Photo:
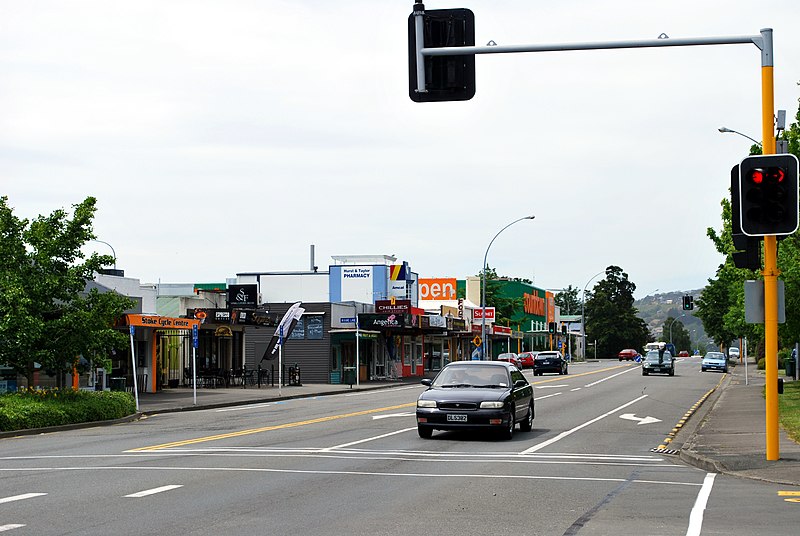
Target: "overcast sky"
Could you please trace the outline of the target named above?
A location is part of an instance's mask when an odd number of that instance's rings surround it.
[[[412,0],[68,1],[0,1],[0,190],[20,217],[33,217],[81,202],[87,195],[98,198],[95,235],[114,246],[118,268],[145,282],[217,282],[243,271],[308,270],[310,244],[316,244],[316,264],[325,270],[334,254],[388,254],[407,261],[421,277],[462,277],[478,273],[490,239],[507,223],[531,213],[537,217],[505,230],[491,246],[487,262],[502,275],[531,278],[540,288],[584,287],[592,276],[611,264],[621,266],[637,286],[636,298],[654,293],[703,287],[722,259],[706,236],[706,227],[720,228],[720,201],[728,195],[730,168],[748,154],[751,141],[716,129],[724,126],[761,139],[761,60],[756,45],[478,55],[476,96],[469,102],[416,104],[408,98],[407,22]],[[774,29],[775,109],[787,109],[787,124],[794,121],[800,94],[800,2],[793,0],[534,1],[467,0],[460,2],[425,2],[428,9],[467,7],[476,15],[476,44],[536,44],[655,39],[663,33],[673,38],[757,35],[763,27]],[[90,248],[107,255],[110,248],[95,242]]]

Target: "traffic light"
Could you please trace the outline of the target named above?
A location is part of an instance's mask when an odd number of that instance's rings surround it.
[[[555,334],[556,332],[556,323],[554,322],[549,322],[548,325],[548,330],[550,334]]]
[[[743,268],[753,270],[759,270],[761,267],[761,242],[762,238],[749,236],[742,234],[740,216],[740,200],[739,165],[735,165],[731,171],[731,186],[732,236],[734,247],[736,251],[732,253],[732,258],[734,265],[738,268]]]
[[[740,163],[739,184],[740,223],[742,232],[749,236],[786,235],[794,233],[798,228],[798,159],[792,154],[749,156]]]
[[[687,295],[683,297],[683,310],[693,310],[694,307],[693,302],[693,296],[689,295]]]
[[[562,335],[567,335],[567,325],[562,323],[561,330]]]
[[[422,17],[422,48],[433,48],[471,46],[475,46],[475,33],[474,14],[468,9],[425,10],[423,3],[414,4],[414,12],[409,16],[408,23],[409,69],[409,97],[416,102],[434,102],[468,100],[475,95],[475,54],[444,56],[424,56],[425,92],[418,92],[416,38],[416,18]]]

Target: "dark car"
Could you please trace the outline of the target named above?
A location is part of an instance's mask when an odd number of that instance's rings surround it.
[[[674,377],[675,367],[675,361],[672,355],[669,351],[664,351],[662,356],[660,352],[654,350],[647,353],[642,363],[642,375],[646,376],[652,373],[663,373]]]
[[[559,374],[564,375],[568,374],[568,363],[558,351],[542,351],[537,354],[534,361],[534,375],[541,375],[546,372],[558,373]]]
[[[632,361],[640,354],[634,349],[624,349],[618,353],[619,361],[625,360]]]
[[[512,439],[516,423],[520,423],[520,430],[526,432],[531,430],[534,417],[533,387],[514,364],[498,361],[457,361],[449,364],[442,369],[433,380],[423,379],[422,384],[429,387],[418,398],[416,412],[419,436],[426,439],[431,437],[434,430],[456,430],[479,429],[497,431],[506,439]]]
[[[534,368],[534,362],[537,352],[530,352],[523,352],[518,354],[519,359],[521,363],[521,368]]]
[[[501,353],[496,360],[508,362],[512,364],[521,369],[522,367],[521,361],[516,353]]]

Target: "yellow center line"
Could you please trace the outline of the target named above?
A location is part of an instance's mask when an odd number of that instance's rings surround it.
[[[779,491],[777,492],[779,496],[800,496],[800,491]]]
[[[275,430],[295,427],[318,423],[331,421],[351,417],[365,415],[403,408],[412,407],[416,405],[416,400],[415,402],[379,408],[344,414],[334,415],[307,420],[238,431],[229,433],[203,437],[151,446],[132,449],[126,452],[131,452],[150,451],[183,446],[222,439],[237,437]]]
[[[610,371],[617,369],[622,368],[633,366],[632,364],[625,364],[593,371],[589,371],[577,374],[573,374],[566,376],[558,376],[549,379],[532,382],[533,385],[536,385],[544,383],[559,381],[564,381],[569,379],[587,375],[600,373]]]

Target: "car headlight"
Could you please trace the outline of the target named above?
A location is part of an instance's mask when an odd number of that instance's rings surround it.
[[[435,408],[438,406],[437,405],[436,401],[432,400],[418,400],[417,403],[417,407],[424,408]]]
[[[500,401],[484,401],[480,403],[480,408],[483,409],[496,409],[501,408],[504,406],[504,402]]]

